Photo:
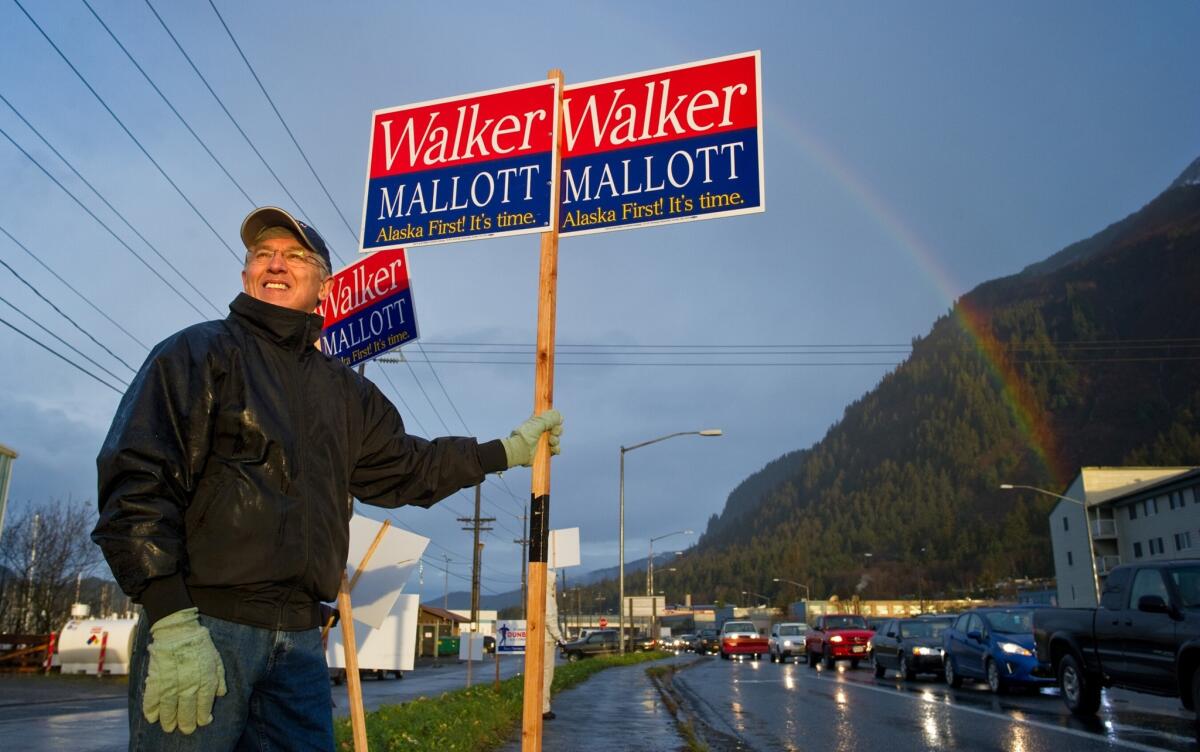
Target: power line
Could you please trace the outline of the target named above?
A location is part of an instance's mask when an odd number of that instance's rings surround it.
[[[671,343],[647,344],[623,343],[603,344],[591,343],[555,343],[556,350],[581,348],[596,349],[624,348],[631,349],[791,349],[814,348],[898,348],[904,350],[912,349],[911,343],[802,343],[732,344],[710,343],[683,344]],[[1138,345],[1188,343],[1200,346],[1200,337],[1181,338],[1141,338],[1086,340],[1047,340],[1051,345]],[[512,343],[474,342],[441,342],[425,341],[423,345],[431,347],[509,347],[524,348],[523,352],[534,352],[536,345],[524,342]],[[1002,344],[1017,347],[1031,347],[1042,346],[1037,343],[1021,343],[1007,342]],[[920,346],[928,346],[935,343],[924,341]]]
[[[225,114],[246,143],[269,173],[299,211],[301,216],[311,220],[311,214],[304,209],[297,198],[290,191],[262,154],[203,74],[149,0],[145,0],[145,3],[186,61]],[[335,250],[333,254],[342,260]]]
[[[865,366],[896,366],[902,363],[897,361],[885,362],[778,362],[754,363],[670,362],[596,362],[578,361],[574,362],[561,360],[556,357],[555,366],[593,366],[597,367],[620,366],[710,367],[820,367]],[[532,361],[468,360],[431,360],[431,363],[459,365],[517,365],[529,367]]]
[[[150,154],[119,117],[115,113],[70,60],[18,0],[12,0],[16,5],[85,86],[155,167],[164,178],[187,204],[240,265],[242,259],[216,230],[175,182]]]
[[[418,378],[409,358],[405,358],[404,362],[409,369],[416,384],[442,426],[448,436],[451,432],[447,425]]]
[[[0,322],[14,331],[48,352],[58,358],[120,395],[124,394],[120,389],[107,382],[95,374],[82,367],[38,340],[11,323],[0,317]]]
[[[210,5],[234,46],[287,133],[332,206],[350,234],[354,238],[356,247],[359,241],[357,234],[352,228],[348,221],[335,202],[304,151],[300,145],[271,97],[222,16],[212,0],[208,0]]]
[[[68,348],[108,375],[116,379],[118,383],[127,388],[128,384],[119,376],[108,369],[49,329],[6,298],[0,296],[0,301],[11,308],[42,331]]]
[[[424,350],[422,345],[418,340],[417,346],[421,353],[425,357],[425,361],[451,407],[466,431],[467,435],[472,436],[477,435],[470,428],[450,395],[433,364]],[[522,519],[521,516],[501,507],[486,496],[484,498],[494,507],[511,515],[517,519]],[[504,489],[517,505],[521,509],[521,503],[504,483]],[[501,523],[498,523],[508,531],[513,532]]]
[[[204,313],[186,296],[139,254],[122,238],[118,235],[71,191],[46,169],[41,163],[22,147],[1,127],[0,133],[34,164],[53,182],[70,197],[91,217],[167,286],[173,291],[199,315],[203,317]],[[169,261],[139,233],[142,238],[156,255],[171,269],[195,292],[215,310],[219,313],[219,309],[205,296]],[[86,184],[108,204],[90,183]],[[5,99],[6,104],[12,105]],[[118,214],[124,220],[123,216]]]
[[[425,358],[434,377],[461,424],[462,424],[468,435],[474,435],[451,398],[435,368],[429,360],[419,340],[416,345]]]
[[[151,78],[109,27],[97,13],[87,0],[82,0],[83,3],[130,61],[198,143],[233,184],[252,206],[257,205],[243,187],[231,174],[225,166],[205,143]]]
[[[393,392],[417,425],[424,435],[430,435],[407,402],[391,380],[390,376],[385,369],[380,369]]]
[[[89,339],[132,372],[137,373],[135,369],[127,363],[64,312],[4,260],[0,258],[0,264],[4,267],[36,295]],[[0,231],[16,244],[22,245],[1,225]],[[116,378],[120,378],[108,372]]]

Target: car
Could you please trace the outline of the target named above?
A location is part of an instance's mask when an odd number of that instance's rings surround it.
[[[681,634],[673,638],[669,648],[677,652],[685,652],[691,649],[691,645],[696,635],[692,634]]]
[[[992,692],[998,694],[1014,687],[1034,687],[1053,684],[1055,680],[1049,669],[1041,665],[1036,655],[1033,628],[1033,607],[980,607],[961,614],[951,626],[943,632],[944,664],[945,681],[952,687],[959,688],[966,678],[984,680]]]
[[[955,620],[950,617],[925,617],[895,619],[885,622],[870,640],[872,658],[876,677],[883,678],[888,669],[894,669],[906,680],[913,680],[920,673],[942,674],[943,668],[943,653],[942,634]]]
[[[768,642],[768,651],[772,662],[785,662],[790,657],[794,659],[804,653],[805,636],[809,630],[808,625],[802,622],[781,622],[772,626]]]
[[[699,654],[715,654],[719,652],[720,646],[720,632],[715,629],[701,629],[692,644],[692,650]]]
[[[818,662],[823,662],[826,669],[833,669],[837,660],[848,660],[853,668],[857,668],[862,659],[867,657],[870,638],[875,634],[869,629],[864,616],[851,614],[826,614],[818,617],[811,627],[805,638],[805,652],[810,667],[816,669]]]
[[[722,658],[728,660],[734,655],[747,655],[757,660],[768,651],[768,643],[767,638],[759,634],[758,629],[754,623],[749,621],[731,621],[724,622],[721,632],[719,652]]]
[[[630,642],[630,650],[648,651],[653,650],[657,647],[657,642],[652,636],[646,635],[640,635],[633,638]]]
[[[560,653],[565,660],[572,662],[577,661],[583,658],[598,655],[617,653],[620,649],[617,630],[600,630],[595,631],[583,638],[564,643],[560,646]]]

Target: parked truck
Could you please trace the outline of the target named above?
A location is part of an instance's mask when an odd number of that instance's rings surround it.
[[[1037,658],[1053,671],[1068,709],[1078,716],[1093,716],[1099,707],[1102,687],[1113,686],[1156,695],[1179,697],[1185,707],[1196,712],[1200,707],[1200,560],[1182,560],[1118,566],[1107,577],[1099,608],[1038,609],[1033,616]]]

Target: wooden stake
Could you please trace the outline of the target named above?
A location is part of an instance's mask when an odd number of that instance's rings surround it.
[[[363,706],[350,594],[350,585],[343,571],[338,598],[338,606],[341,616],[346,673],[354,746],[355,752],[369,752],[365,725],[365,715]]]
[[[373,555],[383,538],[387,530],[390,526],[390,520],[384,520],[373,541],[359,563],[354,575],[349,583],[348,592],[351,592],[362,574],[369,560]],[[324,643],[333,624],[333,615],[331,614],[323,628],[322,635],[322,642]],[[339,611],[340,609],[340,595],[339,597]]]
[[[534,457],[532,479],[530,541],[528,579],[525,673],[524,678],[522,744],[522,752],[540,752],[542,744],[542,710],[547,549],[549,528],[550,454],[547,435],[542,435]],[[535,415],[553,407],[553,375],[556,307],[559,197],[558,177],[561,173],[562,101],[563,72],[559,69],[551,69],[546,77],[558,81],[558,99],[555,109],[555,129],[559,142],[555,145],[552,174],[555,189],[552,195],[550,229],[541,234],[534,407]]]

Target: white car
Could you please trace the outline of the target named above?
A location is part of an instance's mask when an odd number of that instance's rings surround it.
[[[796,657],[805,653],[805,636],[809,629],[808,624],[801,622],[783,622],[775,624],[772,628],[769,639],[769,653],[771,662],[785,663],[788,657]]]

